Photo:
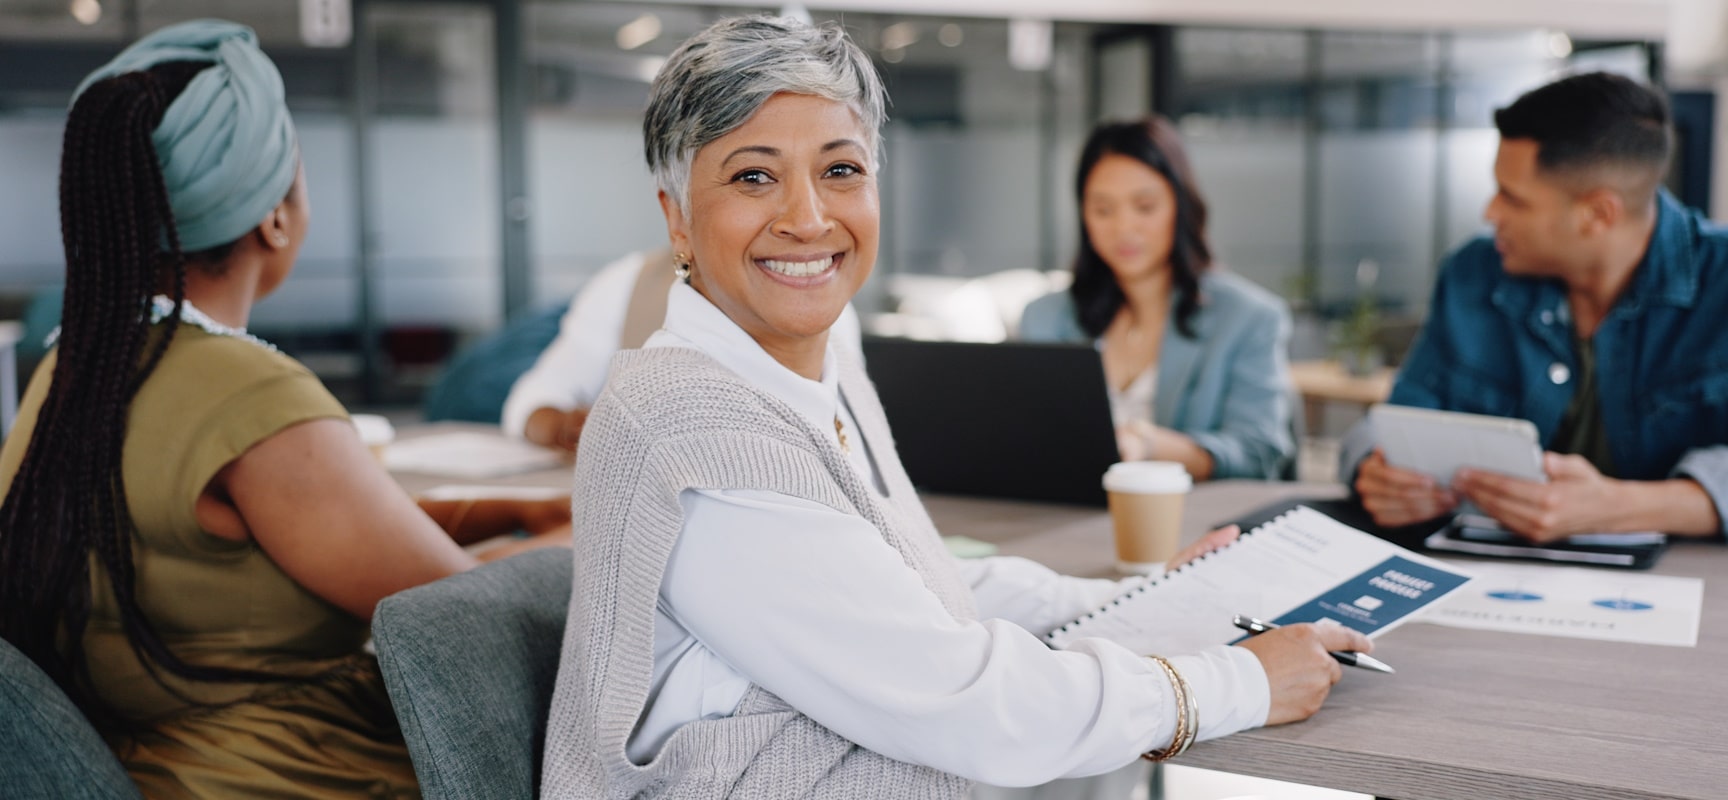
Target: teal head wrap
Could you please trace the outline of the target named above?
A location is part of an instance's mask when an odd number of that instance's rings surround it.
[[[206,62],[212,65],[197,74],[167,110],[152,136],[183,251],[196,251],[232,242],[260,224],[286,196],[296,175],[298,152],[280,73],[259,48],[256,34],[246,26],[218,20],[196,20],[163,28],[141,39],[86,78],[73,95],[74,102],[94,82],[168,62]]]

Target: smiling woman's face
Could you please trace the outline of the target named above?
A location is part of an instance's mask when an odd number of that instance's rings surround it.
[[[770,353],[793,370],[804,371],[789,361],[816,355],[818,368],[828,329],[868,277],[878,252],[879,202],[875,176],[871,173],[866,131],[848,105],[815,96],[783,93],[772,96],[745,124],[697,150],[691,166],[688,217],[662,192],[661,201],[675,250],[692,258],[691,284]]]

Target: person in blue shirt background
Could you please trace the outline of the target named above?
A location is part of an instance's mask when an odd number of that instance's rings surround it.
[[[1442,266],[1426,324],[1396,380],[1390,403],[1520,418],[1534,422],[1544,445],[1545,484],[1481,470],[1461,470],[1447,489],[1414,472],[1393,468],[1372,445],[1372,430],[1365,422],[1346,438],[1342,464],[1366,510],[1383,526],[1405,525],[1441,516],[1465,499],[1524,537],[1546,542],[1580,532],[1654,530],[1689,536],[1720,536],[1728,493],[1728,291],[1728,233],[1681,205],[1661,187],[1674,143],[1669,113],[1662,95],[1628,78],[1594,72],[1567,78],[1529,92],[1495,114],[1501,142],[1494,168],[1498,190],[1484,212],[1495,233],[1462,245]]]
[[[1081,212],[1081,241],[1071,290],[1044,295],[1027,306],[1020,321],[1020,339],[1038,342],[1096,342],[1102,356],[1122,460],[1158,459],[1181,462],[1196,479],[1293,477],[1295,449],[1287,352],[1292,323],[1283,300],[1243,278],[1214,265],[1206,233],[1207,211],[1175,127],[1162,117],[1097,126],[1084,146],[1075,184]]]

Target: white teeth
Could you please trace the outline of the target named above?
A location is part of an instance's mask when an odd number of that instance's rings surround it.
[[[790,262],[764,259],[761,263],[771,271],[792,277],[808,277],[820,274],[828,269],[833,264],[833,257],[831,256],[820,260],[804,262]]]

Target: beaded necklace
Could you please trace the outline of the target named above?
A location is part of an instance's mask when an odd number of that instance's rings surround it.
[[[197,308],[189,301],[182,301],[180,317],[182,323],[188,324],[212,334],[244,340],[271,352],[281,352],[274,345],[248,333],[244,328],[231,327],[217,321]],[[173,314],[174,304],[172,299],[164,295],[155,295],[152,299],[150,318],[150,325],[158,324]],[[61,326],[55,326],[44,339],[44,347],[52,347],[57,341],[61,332]]]
[[[181,302],[180,322],[191,325],[211,334],[244,340],[272,352],[280,352],[275,346],[249,333],[243,328],[231,327],[219,322],[197,308],[188,300]],[[150,323],[154,325],[168,318],[174,312],[174,301],[165,295],[155,295],[152,299]]]

